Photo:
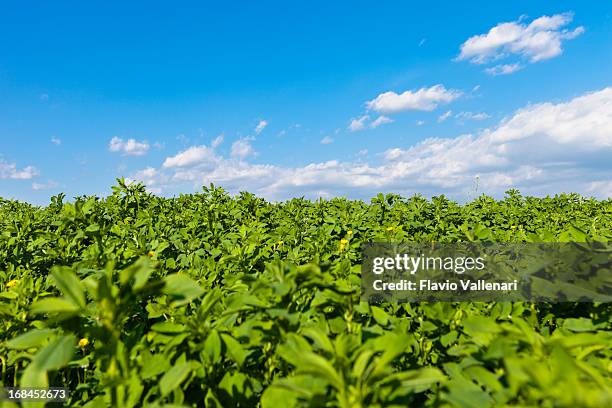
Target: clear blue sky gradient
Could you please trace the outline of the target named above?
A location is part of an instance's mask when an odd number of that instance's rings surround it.
[[[232,142],[250,135],[260,119],[270,123],[252,143],[259,154],[249,161],[290,167],[331,160],[351,161],[364,148],[373,154],[395,147],[407,148],[428,137],[454,137],[493,125],[522,107],[541,102],[559,102],[612,85],[612,2],[528,1],[498,2],[315,1],[303,2],[260,1],[256,2],[52,2],[4,1],[0,6],[0,159],[18,167],[35,166],[40,174],[29,180],[0,179],[0,196],[42,203],[61,190],[71,195],[108,193],[115,178],[150,166],[159,168],[164,160],[193,145],[207,144],[221,133],[226,137],[218,152],[227,156]],[[483,67],[464,61],[455,61],[462,43],[473,35],[482,34],[500,22],[515,21],[524,14],[530,19],[565,12],[575,13],[569,28],[584,26],[584,34],[563,43],[563,54],[528,66],[512,75],[493,76],[483,73]],[[467,96],[431,112],[411,111],[393,115],[394,123],[361,132],[348,131],[349,120],[365,113],[365,102],[386,91],[403,92],[439,84],[463,91]],[[109,151],[109,141],[114,136],[146,141],[153,146],[145,156],[124,156]],[[486,112],[491,117],[482,121],[435,120],[444,110]],[[34,190],[31,183],[51,184],[49,189]],[[319,141],[327,135],[335,142],[324,146]],[[52,137],[61,139],[60,146],[51,142]]]

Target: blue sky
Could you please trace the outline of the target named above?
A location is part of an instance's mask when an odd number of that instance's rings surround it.
[[[612,197],[612,22],[612,4],[564,1],[462,2],[261,2],[224,3],[218,2],[181,2],[180,8],[164,2],[122,4],[107,2],[3,2],[0,18],[0,196],[44,204],[52,194],[108,194],[117,176],[145,182],[151,191],[165,195],[196,191],[213,181],[233,192],[247,190],[271,199],[346,195],[355,198],[368,198],[380,192],[443,194],[463,201],[480,192],[498,196],[511,187],[535,196],[570,191],[600,197]]]

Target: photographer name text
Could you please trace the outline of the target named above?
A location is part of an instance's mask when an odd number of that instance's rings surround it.
[[[485,280],[474,280],[462,279],[458,282],[454,282],[449,280],[443,281],[434,281],[427,279],[422,279],[418,281],[413,281],[404,279],[394,282],[386,282],[380,279],[373,280],[373,289],[376,291],[456,291],[460,290],[465,291],[518,291],[518,280],[506,282],[489,282]]]

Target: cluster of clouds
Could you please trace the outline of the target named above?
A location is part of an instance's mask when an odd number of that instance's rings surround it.
[[[29,180],[39,175],[38,169],[33,166],[28,166],[21,168],[17,167],[16,163],[10,163],[0,158],[0,179],[25,180]]]
[[[380,94],[375,98],[365,103],[367,111],[379,114],[375,119],[369,114],[364,114],[356,118],[351,119],[348,128],[351,132],[361,131],[369,128],[374,129],[382,125],[394,122],[394,120],[386,115],[396,114],[405,111],[432,111],[442,105],[450,103],[462,95],[461,91],[453,89],[448,89],[441,84],[437,84],[430,87],[424,87],[417,90],[408,90],[400,94],[392,91],[388,91]]]
[[[563,51],[562,46],[563,42],[577,37],[584,32],[584,27],[580,26],[573,29],[564,28],[573,20],[573,13],[562,13],[549,16],[542,16],[526,24],[524,15],[516,21],[500,23],[490,29],[487,33],[471,37],[462,44],[457,60],[466,60],[476,64],[486,64],[495,63],[508,58],[514,58],[518,61],[510,63],[502,63],[486,68],[485,72],[491,75],[505,75],[513,73],[523,68],[525,63],[535,63],[550,59],[561,55]]]
[[[373,129],[377,128],[382,125],[394,122],[394,120],[386,116],[382,115],[379,116],[373,120],[367,113],[359,117],[351,119],[348,127],[351,132],[361,131],[367,129]]]
[[[142,141],[138,141],[132,138],[125,140],[119,137],[113,137],[109,144],[109,151],[114,152],[121,153],[122,155],[131,156],[143,156],[149,151],[150,147],[149,143]]]
[[[518,187],[525,193],[541,195],[563,191],[574,191],[606,197],[612,196],[609,158],[612,154],[612,87],[584,94],[563,102],[527,105],[487,129],[450,138],[429,138],[411,146],[390,148],[377,154],[374,161],[364,162],[370,156],[367,150],[361,151],[354,160],[333,160],[292,167],[253,163],[249,159],[258,156],[252,142],[270,125],[266,119],[259,120],[250,135],[233,141],[225,156],[218,148],[225,142],[222,134],[207,144],[194,144],[166,157],[158,167],[149,166],[131,174],[130,180],[145,182],[150,191],[161,194],[172,194],[211,183],[219,184],[233,193],[247,190],[271,199],[287,199],[298,194],[312,198],[343,195],[364,199],[381,191],[393,191],[406,195],[415,193],[444,194],[461,198],[472,188],[476,176],[483,193],[500,194],[510,188]],[[564,42],[575,38],[584,32],[584,27],[568,28],[574,14],[563,13],[536,18],[529,23],[524,16],[515,21],[498,24],[485,33],[468,38],[461,46],[456,60],[483,66],[486,73],[493,76],[513,74],[529,65],[562,55]],[[349,121],[347,129],[353,132],[377,128],[395,121],[392,116],[406,111],[431,112],[451,103],[465,95],[463,91],[437,84],[401,92],[387,91],[364,103],[365,112]],[[145,156],[152,147],[147,141],[112,137],[107,150],[126,156]],[[19,167],[0,158],[0,179],[32,179],[40,173],[34,166]],[[449,109],[438,115],[438,123],[454,118],[457,122],[486,120],[492,118],[486,112],[454,111]],[[31,186],[36,190],[57,187],[55,182],[35,183]],[[323,146],[335,142],[330,135],[319,140]],[[52,143],[59,146],[62,141],[54,136]]]
[[[32,180],[38,177],[41,173],[35,166],[29,165],[21,168],[17,166],[17,164],[13,162],[8,162],[0,156],[0,180],[18,180],[23,181],[28,180]],[[51,181],[44,183],[34,181],[32,184],[32,189],[36,191],[54,188],[58,186],[57,182]],[[58,137],[52,137],[51,142],[56,145],[60,145],[61,141]]]
[[[524,68],[526,63],[535,63],[556,57],[563,53],[562,43],[578,36],[584,32],[584,27],[580,26],[573,29],[566,28],[574,18],[571,12],[536,18],[527,25],[525,16],[520,17],[517,21],[500,23],[493,27],[486,33],[470,37],[460,47],[460,53],[455,59],[459,61],[466,60],[477,65],[492,64],[483,70],[488,74],[494,76],[511,74]],[[384,92],[364,104],[368,112],[350,120],[348,129],[352,132],[375,128],[395,121],[387,116],[408,111],[432,111],[443,105],[451,103],[463,95],[462,91],[454,89],[447,89],[442,83],[431,86],[399,93],[392,91]],[[487,114],[466,112],[456,118],[460,120],[481,120],[489,118]],[[437,120],[441,123],[449,117],[452,112],[448,111]],[[500,62],[509,58],[515,58],[514,62]],[[374,119],[373,113],[381,115]],[[418,120],[419,125],[425,123]]]
[[[334,160],[293,167],[250,163],[243,154],[225,157],[211,144],[190,147],[166,158],[160,168],[148,167],[132,175],[133,180],[143,181],[152,191],[171,194],[190,185],[195,189],[212,182],[221,185],[233,192],[248,190],[271,199],[284,199],[299,194],[314,198],[344,194],[354,197],[367,197],[380,191],[395,191],[403,194],[422,193],[462,196],[473,186],[474,178],[478,175],[482,191],[493,194],[499,194],[510,188],[519,187],[527,193],[542,194],[564,191],[578,191],[587,194],[606,195],[612,188],[607,161],[612,151],[612,88],[605,88],[599,91],[585,94],[564,102],[528,105],[494,126],[478,133],[460,135],[454,138],[431,138],[406,148],[391,148],[377,155],[378,163],[366,163],[361,160],[347,161]]]

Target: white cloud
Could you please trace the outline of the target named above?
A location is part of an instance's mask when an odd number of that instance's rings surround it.
[[[334,142],[334,139],[329,136],[326,136],[322,139],[321,139],[320,143],[324,145],[330,144]]]
[[[197,164],[206,163],[213,163],[217,160],[214,151],[215,150],[203,145],[201,146],[192,146],[185,150],[180,152],[174,156],[166,158],[163,164],[164,168],[185,167]]]
[[[247,190],[271,199],[285,199],[297,195],[310,197],[346,195],[357,198],[368,198],[379,192],[391,191],[407,195],[419,192],[426,195],[443,194],[464,200],[472,188],[475,177],[479,176],[480,192],[499,196],[508,188],[519,188],[523,193],[540,195],[571,191],[607,197],[612,193],[612,165],[608,159],[612,154],[612,87],[582,95],[565,102],[530,105],[518,111],[494,127],[478,133],[461,135],[454,138],[430,138],[411,146],[388,149],[373,162],[358,159],[346,162],[335,160],[292,167],[250,163],[239,157],[227,158],[213,154],[213,159],[206,163],[200,162],[190,167],[150,170],[140,177],[150,176],[155,178],[154,186],[168,192],[184,189],[187,182],[197,189],[211,182],[221,185],[232,192]]]
[[[368,115],[363,115],[358,118],[351,119],[348,128],[351,132],[354,132],[366,129],[367,128],[374,129],[386,124],[394,122],[394,120],[390,118],[383,115],[378,116],[375,120],[371,121],[371,117]]]
[[[27,166],[23,168],[19,169],[15,163],[9,163],[5,162],[1,157],[0,159],[0,179],[28,180],[33,178],[38,175],[39,175],[39,171],[35,167],[31,166]]]
[[[463,111],[465,112],[460,112],[454,116],[458,119],[461,120],[472,120],[479,121],[484,120],[490,118],[490,117],[491,116],[484,112],[475,113],[467,111]]]
[[[109,144],[109,150],[112,152],[118,152],[124,155],[135,156],[141,156],[146,154],[150,148],[150,145],[146,142],[142,141],[142,142],[137,141],[131,138],[127,140],[117,137],[113,137]]]
[[[391,148],[384,152],[384,156],[385,160],[395,160],[401,157],[403,151],[399,148]]]
[[[267,127],[268,123],[268,121],[266,120],[260,120],[255,129],[255,133],[258,134],[259,134]]]
[[[388,117],[381,115],[370,124],[371,129],[372,128],[376,128],[382,125],[387,124],[394,122],[394,120]]]
[[[176,139],[183,144],[188,144],[190,141],[190,139],[186,136],[184,134],[180,134],[176,136]]]
[[[140,182],[144,183],[147,189],[150,193],[161,194],[163,191],[163,187],[169,182],[169,178],[162,172],[152,167],[148,167],[144,169],[139,171],[127,179],[128,183],[136,182]]]
[[[214,149],[221,145],[223,143],[224,139],[224,135],[222,134],[218,136],[211,142],[211,147]]]
[[[588,193],[599,195],[599,196],[612,198],[612,179],[602,181],[595,181],[590,183],[587,189]]]
[[[448,103],[458,98],[461,94],[459,90],[446,89],[443,85],[439,84],[428,88],[424,88],[414,91],[409,90],[399,94],[391,91],[383,93],[367,103],[368,109],[382,113],[389,114],[412,110],[421,111],[431,111],[437,108],[439,105]]]
[[[581,150],[588,150],[612,147],[612,86],[599,91],[585,94],[564,103],[544,103],[532,105],[520,110],[512,117],[506,120],[490,135],[491,139],[498,143],[538,138],[545,139],[557,145],[577,148]]]
[[[36,191],[53,189],[57,187],[58,187],[58,183],[54,181],[48,181],[47,183],[43,183],[33,182],[32,185],[32,189]]]
[[[524,68],[520,63],[514,63],[512,64],[501,64],[485,69],[486,73],[493,76],[506,75],[511,74]]]
[[[153,167],[148,167],[135,173],[134,178],[144,181],[147,184],[155,184],[156,177],[161,173]]]
[[[366,125],[366,122],[370,119],[369,115],[364,115],[362,116],[351,120],[348,127],[351,132],[354,132],[359,131],[365,129]]]
[[[573,20],[573,13],[564,13],[540,17],[525,25],[521,20],[501,23],[490,29],[487,33],[471,37],[461,45],[458,60],[467,60],[476,64],[483,64],[502,59],[512,55],[533,63],[552,58],[561,55],[563,51],[562,46],[563,41],[575,38],[584,32],[584,28],[580,26],[574,29],[568,29],[564,28]],[[508,73],[515,72],[519,67],[513,65],[500,65],[492,72]]]
[[[250,156],[254,156],[257,154],[249,141],[254,140],[250,138],[243,138],[234,142],[231,147],[231,157],[236,158],[243,159]]]
[[[453,112],[450,109],[443,114],[438,117],[438,122],[440,123],[445,121],[446,120],[450,117],[451,117]]]
[[[56,137],[52,137],[51,140],[52,143],[56,145],[61,145],[62,142],[61,139],[60,139]]]
[[[422,120],[417,120],[416,123],[417,126],[421,126],[425,124],[426,122]]]

